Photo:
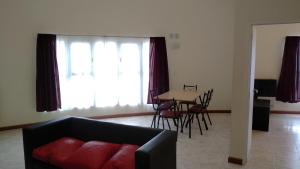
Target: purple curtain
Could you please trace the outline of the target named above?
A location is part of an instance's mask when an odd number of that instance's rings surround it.
[[[292,36],[287,36],[286,38],[284,51],[281,70],[280,77],[278,83],[277,93],[276,100],[285,102],[294,103],[300,102],[300,49],[300,37]]]
[[[167,52],[165,38],[163,37],[151,37],[150,40],[150,59],[149,64],[150,62],[149,73],[149,83],[148,98],[148,102],[150,105],[151,101],[151,100],[149,92],[151,90],[157,90],[157,94],[160,94],[169,91],[169,76],[168,67]]]
[[[38,34],[37,40],[36,51],[36,108],[38,112],[51,111],[58,110],[61,106],[60,90],[59,81],[59,76],[57,63],[56,56],[56,35],[44,34]]]

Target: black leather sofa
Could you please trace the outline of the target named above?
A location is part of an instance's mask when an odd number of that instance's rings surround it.
[[[23,140],[25,164],[25,169],[58,169],[58,168],[42,162],[33,158],[32,155],[33,150],[38,147],[65,136],[79,139],[84,141],[97,140],[121,144],[122,143],[138,145],[141,147],[135,152],[135,169],[176,169],[176,151],[177,133],[172,131],[125,125],[99,121],[85,118],[73,117],[67,117],[62,119],[46,122],[29,127],[23,129]]]

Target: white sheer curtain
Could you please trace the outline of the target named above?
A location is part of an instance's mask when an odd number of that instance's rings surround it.
[[[149,39],[145,38],[115,38],[88,36],[58,36],[57,41],[57,54],[60,77],[60,82],[62,105],[62,109],[65,110],[75,108],[103,107],[114,106],[118,105],[123,106],[127,105],[134,106],[146,104],[147,100],[149,73]]]

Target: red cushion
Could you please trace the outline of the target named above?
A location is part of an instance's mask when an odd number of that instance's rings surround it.
[[[183,112],[181,111],[177,111],[167,110],[163,110],[165,111],[161,111],[161,116],[165,117],[166,118],[176,118],[183,114]]]
[[[190,111],[195,113],[199,113],[203,111],[204,110],[202,105],[198,105],[200,104],[196,105],[195,105],[190,108]]]
[[[170,109],[173,105],[174,107],[174,102],[172,101],[164,101],[166,102],[162,102],[159,106],[160,111],[161,110],[165,110]]]
[[[188,104],[195,105],[196,103],[196,101],[180,101],[179,104]]]
[[[54,165],[59,166],[59,164],[80,147],[81,147],[84,142],[81,141],[77,139],[67,137],[63,137],[63,138],[57,140],[37,148],[33,150],[33,157],[44,162],[53,164]]]
[[[135,151],[140,147],[136,145],[132,145],[124,144],[116,154],[104,165],[102,169],[135,169]]]
[[[101,169],[104,164],[118,151],[121,146],[120,144],[116,144],[97,141],[91,141],[86,143],[75,152],[66,160],[64,162],[61,168],[66,169]]]

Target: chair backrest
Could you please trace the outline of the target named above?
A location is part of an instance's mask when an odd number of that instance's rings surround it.
[[[155,90],[150,90],[149,92],[152,105],[154,110],[157,111],[158,110],[159,100],[157,96],[158,96],[158,91],[154,89]]]
[[[177,104],[177,102],[174,97],[171,101],[172,102],[171,109],[175,111],[178,110],[179,112],[180,106],[179,108],[179,104]]]
[[[208,92],[208,99],[207,108],[209,106],[213,93],[213,89],[210,89]]]
[[[168,110],[175,109],[177,105],[177,103],[174,98],[170,100],[159,100],[158,109],[160,111],[164,110]]]
[[[197,91],[197,85],[188,85],[184,84],[183,89],[185,91]]]
[[[176,117],[180,116],[179,115],[178,113],[180,110],[180,108],[179,103],[178,105],[176,101],[173,97],[173,99],[169,101],[169,104],[171,104],[169,108],[167,109],[170,110],[173,114],[173,118]]]
[[[148,91],[150,92],[150,97],[152,105],[154,110],[157,111],[172,109],[172,108],[177,105],[175,104],[174,103],[174,99],[170,100],[160,100],[158,96],[159,94],[158,95],[158,90],[154,90],[156,89]]]
[[[213,91],[213,89],[211,89],[209,90],[203,94],[202,98],[200,94],[200,97],[199,95],[200,103],[202,106],[202,108],[206,109],[209,105],[212,97]]]
[[[201,96],[200,94],[199,98],[201,107],[204,109],[206,108],[206,104],[208,99],[208,93],[206,92]]]

